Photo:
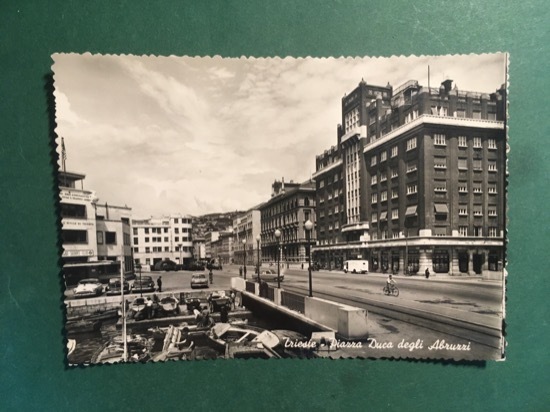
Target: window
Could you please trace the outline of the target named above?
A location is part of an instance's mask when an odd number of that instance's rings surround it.
[[[488,142],[488,149],[497,149],[496,142],[496,140],[494,139],[488,139],[487,144]]]
[[[133,250],[134,253],[139,253],[139,248],[138,247],[134,247]],[[136,259],[136,261],[138,260],[140,259]]]
[[[435,157],[434,160],[434,168],[437,169],[446,169],[447,165],[446,164],[446,158],[444,157]]]
[[[411,162],[407,164],[407,173],[411,173],[417,170],[417,163],[415,162]]]
[[[407,141],[407,151],[414,149],[417,147],[417,138],[415,137],[408,140]]]
[[[476,148],[480,148],[482,147],[481,138],[479,137],[474,137],[473,140],[473,147]]]
[[[138,245],[139,241],[138,243],[138,237],[134,237],[133,239],[133,243],[134,245]]]
[[[475,110],[473,112],[473,118],[476,119],[481,119],[481,111]]]
[[[494,112],[488,112],[487,115],[488,120],[496,120],[496,113]]]
[[[488,216],[495,217],[497,216],[497,212],[495,208],[489,208],[488,211]]]
[[[371,166],[375,166],[377,163],[377,156],[375,155],[376,156],[372,156],[371,159]]]
[[[458,136],[458,146],[461,147],[467,147],[467,143],[466,136]]]
[[[435,181],[434,184],[434,191],[437,192],[445,192],[447,191],[446,186],[446,181]]]
[[[473,162],[473,170],[476,171],[481,171],[482,169],[482,161],[477,159],[474,159]]]
[[[133,228],[133,235],[136,235],[137,237],[138,233],[138,229],[137,228]]]
[[[409,195],[417,193],[417,185],[415,184],[410,184],[408,185],[407,186],[407,195]]]
[[[380,175],[380,181],[383,182],[387,180],[387,175],[385,171],[383,172],[381,172]]]
[[[467,159],[465,158],[459,158],[458,161],[458,169],[461,170],[467,170],[468,166],[467,163]]]
[[[105,244],[109,245],[113,245],[117,244],[116,236],[116,232],[105,232]]]
[[[456,112],[456,117],[460,118],[464,118],[465,116],[465,110],[463,109],[457,109]]]
[[[169,247],[165,247],[164,250],[165,252],[169,252]]]
[[[399,218],[399,210],[397,209],[393,209],[392,212],[392,219],[394,220]]]
[[[146,243],[149,243],[150,239],[149,237],[145,237],[145,239],[144,239]]]
[[[393,146],[391,149],[391,156],[392,158],[397,156],[398,154],[398,146]]]
[[[443,134],[434,134],[434,144],[437,145],[445,146],[446,144],[446,136]]]
[[[179,223],[179,219],[178,218],[174,218],[174,223],[177,224]]]
[[[169,240],[169,238],[168,237],[164,237],[164,242],[168,242]]]
[[[483,212],[482,211],[481,206],[477,206],[479,207],[475,207],[473,213],[474,216],[479,217],[483,216]]]
[[[164,228],[164,233],[168,233],[168,228]]]
[[[337,182],[338,180],[338,176],[336,173],[334,176],[334,182]]]
[[[488,187],[488,193],[491,194],[497,194],[497,191],[496,186],[493,185]]]
[[[96,235],[97,237],[97,244],[99,245],[104,243],[103,231],[97,231]]]
[[[391,176],[392,180],[393,178],[397,178],[398,176],[398,169],[396,168],[392,168],[391,171]]]
[[[397,199],[398,197],[398,190],[396,189],[392,189],[392,193],[391,198],[393,199]]]
[[[377,182],[377,176],[376,174],[372,176],[371,179],[371,185],[373,185],[377,184],[378,180]]]
[[[321,180],[319,184],[319,187],[322,188],[323,188],[325,184],[324,180]]]
[[[61,203],[60,205],[61,213],[61,217],[66,218],[77,218],[84,219],[87,217],[86,210],[86,206],[84,205],[75,204]]]
[[[459,235],[462,236],[468,236],[468,226],[459,226]]]
[[[497,227],[489,227],[488,232],[488,236],[491,237],[497,237]]]
[[[460,205],[458,211],[459,216],[467,216],[468,214],[467,207],[463,205]]]
[[[150,253],[150,247],[146,247],[145,249],[145,253]]]
[[[458,188],[458,192],[461,193],[468,193],[467,184],[464,182],[459,182]]]
[[[474,236],[478,237],[482,237],[483,235],[483,231],[481,226],[474,226]]]
[[[380,162],[382,162],[387,160],[387,153],[388,152],[384,151],[380,154]]]
[[[174,231],[174,233],[179,234],[179,228],[175,228]]]
[[[387,191],[383,191],[382,193],[381,191],[381,202],[383,202],[387,201]]]
[[[145,234],[149,234],[149,228],[145,228],[144,231]]]
[[[497,169],[496,162],[490,161],[492,162],[488,162],[488,171],[491,172],[497,172]]]
[[[371,196],[371,202],[372,204],[377,203],[378,200],[377,193],[373,193]]]
[[[378,218],[378,216],[377,212],[373,212],[371,215],[371,222],[377,222]]]

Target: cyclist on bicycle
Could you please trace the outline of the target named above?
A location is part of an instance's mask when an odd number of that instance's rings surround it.
[[[391,292],[394,288],[396,282],[395,281],[393,278],[392,274],[389,274],[388,278],[387,279],[386,284],[387,290]]]

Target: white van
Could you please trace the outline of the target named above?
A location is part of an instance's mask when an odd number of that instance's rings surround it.
[[[345,273],[351,272],[352,273],[368,273],[368,261],[366,260],[349,260],[344,262],[343,268]]]

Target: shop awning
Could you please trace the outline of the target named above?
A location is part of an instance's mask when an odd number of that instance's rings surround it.
[[[417,214],[417,205],[413,205],[415,206],[408,206],[406,210],[405,216],[416,216]]]
[[[436,204],[438,203],[434,204],[435,213],[438,214],[448,214],[449,212],[447,204]]]
[[[387,211],[383,211],[385,212],[381,212],[379,220],[382,221],[386,221],[387,219]]]

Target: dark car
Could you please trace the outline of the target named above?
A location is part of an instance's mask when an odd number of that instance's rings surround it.
[[[178,265],[174,262],[170,260],[162,260],[164,261],[157,262],[154,266],[154,270],[157,271],[177,271],[178,269]]]
[[[141,292],[154,292],[155,290],[155,284],[153,280],[150,276],[142,276],[137,278],[134,282],[132,286],[132,292],[136,293]]]
[[[120,295],[121,293],[121,283],[119,278],[111,278],[108,283],[108,284],[105,289],[107,295]],[[129,283],[125,280],[123,283],[123,290],[125,294],[130,292],[130,288]]]

